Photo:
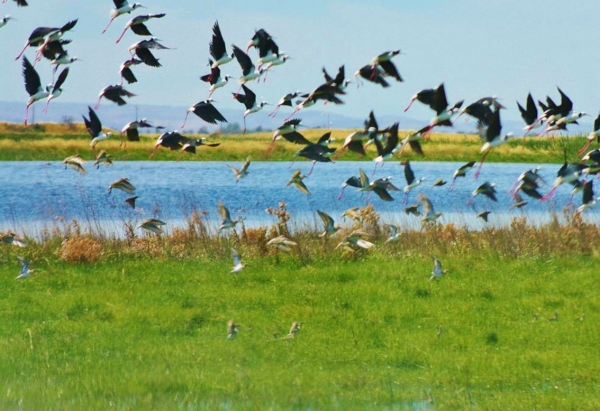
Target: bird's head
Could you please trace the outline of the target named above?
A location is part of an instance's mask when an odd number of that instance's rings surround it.
[[[132,10],[134,10],[138,8],[148,8],[146,7],[141,4],[136,2],[137,3],[132,4]]]

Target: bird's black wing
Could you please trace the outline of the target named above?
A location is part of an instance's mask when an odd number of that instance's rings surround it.
[[[138,35],[143,36],[149,36],[153,35],[151,33],[145,24],[141,23],[137,24],[135,24],[130,27],[131,31]]]
[[[254,66],[249,56],[242,50],[238,47],[234,45],[233,44],[233,49],[234,55],[239,64],[242,69],[243,75],[245,75],[249,74],[251,70]]]
[[[226,53],[226,46],[217,20],[213,26],[213,33],[212,40],[209,46],[211,56],[216,60],[218,60],[223,57]]]
[[[145,48],[137,48],[135,51],[136,55],[147,65],[151,66],[152,67],[161,67],[162,65],[160,64],[158,59],[156,59],[149,49]]]
[[[390,76],[395,78],[395,79],[400,82],[404,82],[398,71],[395,65],[390,61],[384,61],[379,63],[379,66],[383,69],[386,74]]]
[[[60,89],[67,77],[69,72],[69,68],[68,67],[64,69],[63,69],[59,75],[53,87],[52,93],[53,92],[56,90]]]
[[[25,82],[25,86],[26,90],[30,96],[36,94],[41,87],[41,81],[39,75],[35,69],[29,61],[26,56],[24,56],[22,65],[24,66],[22,71]]]
[[[126,80],[128,84],[131,84],[137,82],[137,79],[134,74],[130,67],[125,67],[121,72],[122,77]]]
[[[128,129],[127,129],[126,133],[128,141],[140,141],[139,132],[137,128],[130,128]]]

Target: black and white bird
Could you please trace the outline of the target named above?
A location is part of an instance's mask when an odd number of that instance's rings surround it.
[[[144,118],[140,119],[142,120],[137,120],[129,122],[120,130],[121,138],[121,146],[124,143],[123,134],[127,135],[126,136],[126,141],[140,141],[139,128],[150,128],[154,127]]]
[[[279,110],[281,106],[287,106],[292,107],[293,101],[296,98],[302,94],[302,92],[298,90],[292,93],[288,93],[282,97],[281,98],[276,105],[274,110],[268,116],[274,118]]]
[[[478,178],[483,164],[488,154],[496,147],[507,142],[511,138],[515,136],[511,133],[509,133],[502,135],[501,132],[502,127],[500,119],[500,110],[495,110],[492,114],[489,120],[489,123],[485,131],[481,136],[484,142],[480,150],[482,157],[479,166],[474,175],[475,178]]]
[[[69,72],[69,67],[63,69],[59,75],[56,81],[53,85],[49,94],[46,100],[46,104],[43,111],[47,113],[49,102],[55,98],[59,97],[62,93],[62,86],[67,77]]]
[[[212,60],[209,60],[211,67],[211,73],[201,76],[200,79],[201,81],[208,82],[210,85],[208,98],[210,98],[216,89],[224,87],[228,83],[229,79],[231,79],[234,77],[227,75],[221,77],[221,71],[219,66],[213,66]]]
[[[239,77],[238,82],[242,85],[250,81],[257,80],[261,76],[263,72],[262,68],[257,69],[248,55],[242,50],[238,46],[233,45],[233,51],[234,55],[242,70],[242,76]]]
[[[587,141],[584,146],[580,149],[579,149],[577,153],[578,155],[582,155],[589,147],[595,138],[600,144],[600,113],[596,118],[593,124],[593,130],[589,133],[587,137]]]
[[[27,0],[14,0],[17,4],[18,7],[24,7],[28,6]],[[9,0],[3,0],[2,3],[5,3]]]
[[[374,58],[372,60],[371,64],[373,68],[379,68],[383,75],[384,76],[390,76],[394,78],[400,82],[404,82],[398,71],[396,67],[392,62],[391,59],[396,56],[400,54],[400,50],[394,50],[392,51],[388,51],[380,54]]]
[[[47,98],[50,94],[52,87],[51,83],[45,87],[42,86],[39,75],[33,66],[24,55],[22,64],[23,68],[22,73],[24,78],[25,88],[29,96],[26,107],[26,113],[24,123],[26,126],[28,123],[28,111],[30,106],[37,101]]]
[[[582,205],[577,208],[577,212],[580,213],[595,206],[600,199],[600,197],[594,198],[593,185],[593,180],[583,182],[583,186]]]
[[[132,97],[136,95],[128,91],[120,85],[112,85],[104,88],[99,94],[98,100],[96,106],[93,108],[97,111],[100,106],[101,98],[103,97],[121,106],[127,103],[124,97]]]
[[[0,28],[4,27],[10,20],[17,20],[15,19],[9,15],[5,15],[1,20],[0,18]]]
[[[116,41],[117,45],[118,44],[129,28],[131,31],[140,36],[153,36],[145,24],[148,21],[153,18],[161,18],[165,16],[165,13],[160,13],[158,14],[139,15],[133,18],[128,21],[123,31]]]
[[[424,89],[412,95],[410,102],[404,110],[404,112],[408,111],[411,106],[414,102],[414,101],[418,101],[426,105],[430,106],[433,102],[433,98],[436,92],[436,89]]]
[[[256,113],[262,109],[268,103],[264,101],[257,103],[255,93],[250,90],[250,89],[243,84],[241,86],[245,94],[237,93],[233,93],[234,98],[239,102],[243,104],[246,108],[246,109],[243,115],[244,128],[243,131],[244,135],[246,132],[246,117],[250,114]]]
[[[88,132],[92,138],[90,145],[95,152],[95,147],[98,142],[108,139],[112,134],[111,132],[105,133],[102,130],[102,124],[99,118],[95,112],[92,108],[88,106],[89,119],[82,115],[86,128]]]
[[[160,40],[155,37],[151,37],[150,39],[146,40],[142,40],[135,43],[128,47],[128,51],[133,55],[134,54],[140,59],[147,65],[153,67],[162,67],[159,61],[150,51],[150,49],[161,50],[167,50],[172,49],[159,43]]]
[[[135,83],[138,81],[130,67],[144,63],[142,60],[131,57],[131,58],[122,63],[120,67],[119,72],[121,76],[121,80],[120,84],[122,87],[124,79],[129,84]]]
[[[343,91],[347,88],[351,81],[345,79],[345,66],[343,65],[338,68],[338,72],[334,78],[329,75],[323,66],[322,70],[325,80],[327,84],[332,85]]]
[[[418,179],[415,178],[415,174],[410,165],[410,161],[404,161],[400,163],[404,165],[404,173],[407,184],[403,190],[405,194],[404,199],[404,204],[406,204],[408,200],[408,196],[410,191],[422,184],[423,181],[425,181],[425,176]]]
[[[175,130],[171,132],[166,132],[160,135],[155,143],[154,148],[149,158],[153,158],[157,151],[161,146],[169,149],[173,151],[183,149],[183,146],[189,139],[185,137]]]
[[[36,51],[37,54],[36,61],[39,61],[44,53],[45,49],[47,48],[49,44],[57,41],[61,39],[64,33],[73,29],[79,20],[77,19],[70,21],[61,27],[46,34],[43,38],[43,40]]]
[[[55,27],[38,27],[32,31],[29,37],[20,53],[15,57],[15,60],[19,60],[25,51],[29,47],[37,47],[44,43],[45,39],[47,35],[60,29]]]
[[[206,122],[212,124],[217,124],[217,122],[227,122],[223,115],[216,109],[212,103],[214,101],[211,99],[207,99],[207,100],[199,102],[187,109],[185,118],[181,128],[184,128],[187,121],[187,118],[190,112],[194,113],[196,115]]]
[[[495,184],[487,182],[485,182],[472,192],[472,195],[467,204],[471,204],[472,203],[474,198],[479,194],[485,195],[489,198],[494,201],[498,201],[496,196],[497,190],[496,192]]]
[[[226,45],[217,20],[213,26],[213,33],[211,41],[209,45],[210,56],[211,55],[213,59],[212,68],[217,67],[228,63],[234,59],[234,53],[228,54],[226,50]]]
[[[464,101],[462,100],[449,107],[449,104],[447,100],[444,84],[442,82],[435,91],[429,104],[430,108],[436,112],[436,116],[431,119],[428,131],[424,132],[427,134],[436,126],[445,126],[452,127],[452,123],[451,119],[456,115],[462,106]]]
[[[453,179],[451,184],[449,187],[450,192],[453,189],[455,182],[457,178],[464,178],[469,170],[475,165],[475,161],[471,161],[456,169],[453,175]]]
[[[526,108],[523,108],[519,102],[516,103],[521,114],[522,119],[525,121],[526,125],[523,129],[526,136],[530,131],[542,125],[540,122],[537,122],[538,116],[538,112],[537,107],[530,92],[527,97]]]
[[[113,21],[115,19],[120,16],[124,14],[128,14],[137,9],[138,8],[145,8],[144,6],[137,2],[130,5],[127,0],[113,0],[115,8],[110,10],[110,20],[106,27],[102,31],[102,33],[105,33]]]
[[[272,151],[277,140],[283,138],[291,143],[295,144],[308,145],[312,143],[296,130],[300,126],[301,120],[297,118],[286,121],[279,127],[275,131],[273,135],[272,141],[267,150],[267,152]]]

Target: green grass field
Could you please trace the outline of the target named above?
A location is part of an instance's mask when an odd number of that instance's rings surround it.
[[[164,236],[143,236],[124,240],[94,239],[71,231],[65,243],[56,235],[22,249],[4,244],[0,250],[0,330],[0,409],[86,409],[90,410],[199,409],[262,410],[266,409],[533,410],[597,409],[600,405],[600,370],[598,328],[600,317],[600,293],[596,285],[600,230],[575,218],[564,226],[553,224],[537,228],[517,219],[509,228],[473,232],[450,225],[403,232],[401,242],[385,244],[383,233],[371,239],[377,247],[350,253],[334,248],[341,238],[321,239],[309,231],[294,235],[299,245],[289,254],[265,248],[264,229],[245,230],[241,236],[211,238],[192,228]],[[15,281],[19,269],[16,255],[25,255],[37,272],[24,280]],[[231,274],[230,246],[237,248],[248,267],[239,275]],[[448,273],[438,281],[430,281],[432,253],[441,259]],[[230,318],[240,325],[237,337],[228,341],[226,325]],[[292,321],[302,321],[302,329],[295,338],[286,338]]]
[[[81,124],[74,125],[70,128],[62,124],[50,124],[31,127],[0,123],[0,161],[61,161],[68,156],[79,154],[89,160],[94,160],[94,154],[89,144],[91,139]],[[215,134],[207,137],[211,143],[222,143],[217,148],[199,147],[196,154],[159,148],[154,160],[208,161],[241,161],[249,155],[256,161],[272,161],[293,160],[295,152],[302,147],[280,139],[271,153],[266,152],[272,137],[273,132],[263,132],[244,135]],[[524,142],[520,137],[492,150],[486,161],[497,162],[563,163],[565,149],[570,161],[577,159],[576,151],[583,146],[586,139],[581,137],[527,137]],[[480,138],[473,135],[433,133],[430,139],[422,143],[425,156],[417,156],[408,147],[398,159],[406,159],[422,161],[478,161],[481,157],[479,151],[482,144]],[[121,139],[118,132],[113,130],[114,135],[108,140],[100,142],[97,146],[97,150],[106,150],[116,161],[147,160],[159,135],[155,134],[142,135],[141,142],[128,142],[125,147],[120,147]],[[341,147],[345,138],[353,130],[332,130],[332,135],[336,140],[331,147]],[[301,133],[311,141],[315,141],[327,130],[306,130]],[[358,160],[358,154],[348,152],[340,155],[339,160]],[[375,149],[371,148],[364,160],[370,161],[377,156]],[[400,131],[400,139],[411,133],[406,131]],[[199,138],[204,136],[189,134],[188,137]]]
[[[386,244],[386,233],[372,207],[364,207],[361,222],[332,238],[320,239],[313,227],[293,231],[298,246],[289,254],[266,247],[266,238],[274,237],[275,227],[238,229],[238,235],[216,236],[204,225],[201,214],[189,216],[188,227],[174,229],[167,235],[149,235],[126,229],[124,239],[93,237],[75,222],[66,223],[64,230],[47,231],[24,248],[0,243],[0,410],[280,410],[589,410],[600,409],[600,364],[599,353],[600,292],[596,284],[600,249],[600,229],[574,214],[541,226],[530,225],[525,218],[515,218],[509,226],[474,231],[449,224],[404,230],[399,242]],[[78,152],[91,158],[88,137],[82,133],[60,136],[13,130],[0,133],[0,160],[58,160]],[[488,157],[490,161],[563,162],[563,148],[572,156],[584,138],[515,141]],[[424,145],[427,160],[469,160],[479,149],[476,137],[436,135]],[[249,153],[258,161],[270,142],[268,135],[222,136],[217,160],[239,160]],[[151,137],[120,150],[118,138],[103,145],[118,160],[146,159],[153,146]],[[353,229],[360,226],[371,233],[375,248],[350,252],[335,246]],[[23,280],[15,280],[20,268],[16,256],[24,256],[37,272]],[[238,275],[231,274],[231,247],[239,251],[247,267]],[[442,279],[430,281],[433,254],[441,260],[448,272]],[[288,143],[279,142],[272,159],[288,160],[295,149]],[[227,340],[227,322],[232,319],[240,326],[237,337]],[[161,149],[156,160],[178,159],[182,154]],[[277,213],[280,231],[287,232],[287,214],[284,208]],[[303,324],[295,339],[287,336],[293,320]],[[201,154],[182,158],[206,159]]]

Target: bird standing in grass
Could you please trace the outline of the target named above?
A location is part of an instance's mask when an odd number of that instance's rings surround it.
[[[302,323],[294,321],[292,324],[289,332],[288,335],[289,338],[294,338],[298,335],[301,330]]]
[[[230,319],[227,324],[227,339],[230,340],[234,338],[235,338],[238,333],[238,327],[240,326],[235,324],[233,319]]]
[[[17,257],[17,258],[21,265],[21,268],[19,276],[15,278],[18,279],[22,279],[27,277],[31,274],[35,272],[35,270],[33,269],[29,269],[29,265],[27,261],[22,257]]]

